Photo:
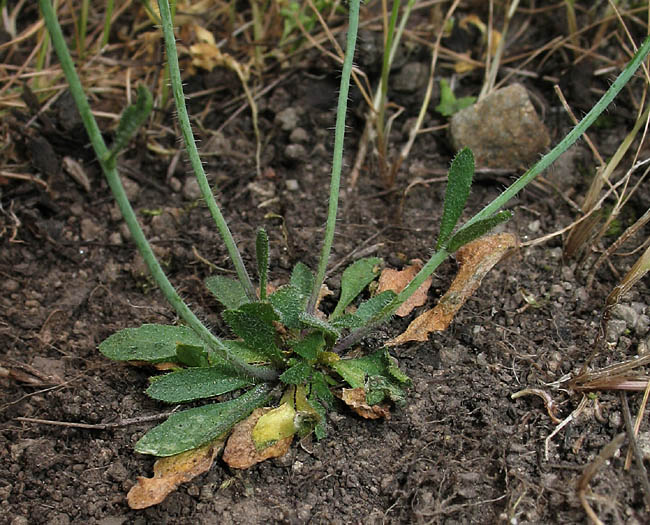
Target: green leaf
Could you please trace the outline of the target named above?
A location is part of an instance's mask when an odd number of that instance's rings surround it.
[[[269,362],[269,358],[263,353],[247,346],[245,342],[237,340],[222,340],[222,342],[235,356],[240,358],[250,364],[261,364]],[[223,364],[223,361],[219,362]]]
[[[189,367],[205,367],[210,366],[210,353],[201,345],[192,345],[181,343],[176,344],[176,353],[177,361]]]
[[[242,338],[246,344],[253,349],[259,351],[272,360],[281,361],[283,356],[280,350],[275,343],[277,332],[273,322],[279,320],[279,317],[271,304],[258,302],[243,305],[238,309],[233,309],[224,311],[223,318],[236,335]]]
[[[205,284],[208,289],[225,308],[229,309],[236,309],[249,302],[243,286],[238,280],[219,275],[215,275],[206,279]]]
[[[345,314],[332,321],[332,325],[338,328],[357,329],[366,325],[382,312],[385,307],[392,302],[396,295],[393,291],[387,290],[360,304],[356,312],[349,314]]]
[[[444,204],[444,208],[436,250],[438,250],[445,245],[457,223],[462,213],[470,193],[471,186],[474,173],[474,157],[472,152],[469,148],[465,147],[457,153],[451,164],[448,174],[448,179]]]
[[[298,288],[290,284],[279,288],[269,297],[269,301],[280,315],[281,322],[289,329],[298,329],[301,325],[299,319],[300,313],[304,311],[308,297],[302,294]]]
[[[154,399],[169,403],[181,403],[193,400],[220,395],[247,386],[251,386],[251,382],[234,374],[226,368],[221,366],[205,368],[190,368],[173,372],[154,378],[152,383],[145,392]]]
[[[297,288],[304,296],[309,297],[313,287],[315,278],[312,272],[305,264],[298,262],[291,273],[290,284]]]
[[[381,349],[371,355],[355,359],[343,359],[333,364],[332,368],[353,388],[364,388],[366,392],[366,399],[369,405],[377,404],[388,396],[394,403],[402,404],[405,400],[405,395],[401,385],[407,386],[411,384],[410,379],[398,368],[396,363],[386,349]]]
[[[315,316],[309,314],[305,312],[300,312],[299,319],[304,326],[315,329],[322,333],[327,343],[332,344],[339,338],[340,332],[331,324]]]
[[[145,122],[149,115],[153,106],[153,99],[149,90],[143,85],[139,85],[137,89],[137,96],[135,104],[129,105],[122,113],[116,133],[114,142],[105,160],[109,162],[114,162],[115,157],[125,148],[132,137],[141,125]]]
[[[333,408],[334,396],[331,391],[328,382],[329,377],[321,372],[316,371],[313,375],[310,385],[311,385],[311,393],[323,402],[325,406],[329,409]]]
[[[347,268],[343,273],[341,281],[341,295],[338,304],[329,319],[333,319],[342,314],[347,306],[364,290],[367,285],[375,279],[379,271],[378,267],[383,261],[379,258],[374,257],[361,259],[355,262]]]
[[[308,361],[315,362],[318,358],[319,353],[325,348],[325,341],[322,332],[311,332],[304,338],[292,344],[292,350],[298,355],[299,355]]]
[[[459,100],[454,94],[448,83],[445,79],[440,79],[440,93],[441,97],[440,102],[435,108],[435,110],[445,117],[448,117],[467,107],[472,105],[476,101],[476,97],[461,97]]]
[[[326,418],[327,412],[323,405],[319,402],[316,396],[312,393],[308,398],[308,402],[320,418],[318,422],[314,428],[314,433],[317,439],[320,440],[327,436],[327,425]]]
[[[470,242],[482,236],[487,233],[499,224],[507,221],[514,215],[509,211],[501,211],[488,218],[481,220],[461,229],[451,238],[447,244],[446,249],[449,253],[453,253],[461,247]]]
[[[251,433],[252,438],[258,451],[264,449],[282,439],[284,439],[295,434],[297,429],[294,421],[296,414],[295,409],[290,402],[286,402],[281,405],[273,409],[261,416],[255,425]]]
[[[166,421],[147,432],[135,445],[135,452],[163,457],[178,454],[198,447],[230,429],[235,424],[249,415],[254,409],[264,405],[269,402],[272,387],[266,384],[261,384],[233,400],[201,406],[172,414]]]
[[[266,289],[267,285],[269,262],[269,241],[267,232],[263,228],[259,228],[257,232],[256,241],[256,255],[258,271],[260,291],[259,290],[260,298],[262,301],[266,300],[267,293]]]
[[[313,373],[313,368],[308,363],[301,361],[286,370],[285,372],[280,375],[279,379],[286,384],[300,385],[307,382]]]
[[[168,361],[176,361],[176,348],[178,343],[198,346],[202,346],[203,342],[199,336],[188,327],[153,324],[145,324],[137,328],[126,328],[110,336],[99,345],[100,352],[108,358],[119,361],[145,361],[151,363],[156,363]]]

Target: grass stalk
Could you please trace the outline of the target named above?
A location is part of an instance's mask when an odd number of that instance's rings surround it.
[[[337,115],[335,129],[335,136],[327,222],[322,248],[313,289],[308,304],[307,311],[313,313],[324,278],[335,232],[341,176],[348,94],[359,21],[360,0],[351,0],[349,10],[349,23],[345,57],[343,65],[337,108]]]
[[[172,20],[169,4],[168,0],[158,0],[161,19],[173,96],[176,104],[178,119],[190,162],[198,182],[201,192],[229,254],[235,268],[238,278],[242,284],[249,300],[254,301],[258,298],[249,275],[245,267],[240,253],[221,211],[214,198],[200,158],[191,126],[185,102],[185,97],[183,92]]]
[[[70,91],[81,117],[99,163],[135,243],[155,281],[165,297],[178,314],[209,346],[241,372],[259,380],[274,380],[278,374],[271,369],[252,366],[233,356],[223,344],[196,316],[178,294],[162,269],[138,222],[136,215],[128,199],[113,162],[106,162],[109,152],[92,112],[68,49],[55,13],[50,0],[39,0],[39,5],[54,48],[69,86]]]

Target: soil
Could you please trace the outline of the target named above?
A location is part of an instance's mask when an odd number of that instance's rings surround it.
[[[546,390],[558,405],[558,416],[565,419],[580,405],[583,395],[548,385],[578,370],[593,351],[605,298],[637,256],[619,257],[601,268],[591,289],[585,286],[585,266],[563,257],[562,236],[520,250],[492,270],[446,332],[433,334],[427,343],[405,345],[391,351],[414,382],[406,408],[393,410],[391,420],[365,421],[345,410],[331,415],[329,437],[319,442],[309,439],[293,446],[288,455],[239,472],[218,461],[210,471],[183,485],[159,505],[139,512],[128,508],[124,497],[138,476],[151,476],[153,458],[135,454],[131,447],[155,423],[147,422],[103,430],[45,425],[16,420],[25,417],[93,425],[169,411],[144,395],[150,370],[109,362],[97,352],[97,345],[115,331],[147,322],[174,323],[177,317],[147,276],[77,122],[65,111],[65,98],[45,112],[52,129],[37,120],[37,134],[16,131],[33,115],[28,111],[13,111],[12,141],[32,173],[48,185],[9,180],[2,187],[3,230],[0,257],[0,401],[0,523],[22,524],[379,523],[583,523],[588,520],[575,491],[582,472],[624,427],[619,393],[600,391],[588,399],[582,411],[545,445],[555,428],[539,396],[510,397],[528,386]],[[203,116],[201,130],[208,171],[245,260],[252,269],[255,228],[264,224],[272,241],[272,280],[284,283],[297,260],[315,268],[326,214],[337,67],[312,53],[260,100],[260,127],[264,141],[262,175],[256,175],[251,119],[245,110],[215,135],[229,115],[204,108],[242,90],[235,76],[223,72],[199,73],[187,80],[189,94],[219,84],[225,92],[191,100],[190,112]],[[124,180],[144,228],[174,285],[218,335],[227,335],[218,307],[202,283],[214,271],[232,271],[221,241],[182,161],[146,149],[142,133],[120,160]],[[390,190],[382,186],[375,161],[369,157],[355,189],[344,186],[331,265],[350,260],[360,253],[381,256],[389,266],[401,267],[407,259],[428,257],[436,235],[445,183],[433,180],[404,191],[416,178],[435,179],[446,169],[453,154],[443,131],[421,135]],[[647,523],[643,489],[635,467],[623,470],[626,445],[594,475],[587,495],[598,516],[607,523]],[[525,190],[511,207],[516,217],[504,226],[524,241],[562,229],[576,217],[576,211],[545,184]],[[574,199],[584,194],[590,179],[583,174],[596,164],[586,146],[579,143],[545,177]],[[539,98],[554,143],[571,127],[542,72],[520,80]],[[630,359],[646,345],[644,329],[629,325],[612,337],[607,352],[599,352],[594,368]],[[623,95],[610,127],[594,130],[591,137],[604,156],[610,156],[634,120],[629,94]],[[518,173],[484,174],[474,188],[467,210],[476,211]],[[353,98],[345,164],[352,165],[363,125],[358,99]],[[445,292],[457,268],[452,258],[435,273],[428,308]],[[646,278],[622,302],[638,314],[645,314],[649,285]],[[403,331],[412,317],[395,321],[363,343],[368,350]],[[66,155],[78,159],[89,180],[89,192],[58,166]],[[460,95],[479,92],[483,70],[463,76]],[[397,100],[407,108],[400,123],[417,114],[421,91]],[[287,108],[295,108],[298,120],[292,129],[282,130],[275,117]],[[407,137],[395,125],[390,147],[397,151]],[[159,144],[175,150],[173,135],[158,137]],[[639,409],[641,395],[628,395],[633,415]],[[446,122],[430,110],[426,127]],[[289,138],[296,127],[307,130],[298,143]],[[169,126],[175,126],[170,110],[159,117]],[[631,202],[630,209],[647,209],[640,198]],[[568,101],[580,108],[583,97],[573,94]],[[327,282],[335,290],[339,289],[335,274]],[[641,436],[648,436],[647,418],[641,425]]]

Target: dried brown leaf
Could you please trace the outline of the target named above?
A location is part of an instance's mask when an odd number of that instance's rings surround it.
[[[461,307],[480,285],[482,280],[492,267],[497,264],[506,252],[516,246],[516,239],[514,235],[507,233],[502,233],[480,238],[462,247],[455,253],[459,266],[459,271],[446,294],[442,297],[436,307],[423,313],[414,320],[404,332],[387,343],[387,345],[398,345],[410,341],[426,341],[431,332],[445,330]]]
[[[274,444],[258,452],[252,437],[252,431],[260,417],[271,410],[271,408],[258,408],[246,419],[235,426],[229,438],[224,451],[223,459],[230,467],[240,469],[245,469],[267,459],[285,455],[288,451],[293,439],[293,435],[281,440]]]
[[[422,260],[414,259],[411,265],[400,271],[389,268],[384,268],[379,279],[378,288],[378,293],[389,290],[393,291],[398,295],[421,269],[423,265]],[[397,309],[395,313],[397,316],[404,317],[410,314],[413,309],[426,303],[428,291],[432,281],[431,276],[416,290],[414,294]]]
[[[220,437],[198,448],[172,456],[161,458],[154,463],[154,478],[138,477],[137,484],[132,487],[127,496],[128,505],[133,509],[143,509],[162,502],[168,494],[175,490],[180,484],[188,481],[210,469],[217,454],[223,447],[225,437]]]
[[[367,419],[377,419],[381,418],[390,419],[391,416],[389,406],[384,404],[379,404],[371,406],[366,403],[366,391],[362,388],[355,388],[353,389],[342,389],[341,398],[355,412],[360,416]]]

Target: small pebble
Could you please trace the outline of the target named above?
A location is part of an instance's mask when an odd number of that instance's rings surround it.
[[[531,222],[530,222],[527,227],[530,232],[533,233],[538,233],[541,227],[541,221],[539,220],[535,220]]]
[[[308,142],[309,137],[305,129],[300,127],[296,127],[291,133],[289,138],[290,142],[295,143],[303,143]]]
[[[182,194],[185,199],[192,201],[197,200],[201,197],[201,193],[198,182],[196,178],[189,175],[185,180],[182,190]]]
[[[299,190],[299,186],[297,180],[293,179],[289,179],[284,182],[288,191],[297,191]]]
[[[610,343],[616,343],[623,334],[627,328],[627,322],[621,319],[611,319],[607,324],[607,341]]]
[[[172,191],[176,193],[180,192],[182,188],[182,184],[179,179],[175,177],[171,177],[168,182],[169,186]]]
[[[306,149],[300,144],[289,144],[285,149],[284,153],[287,158],[294,161],[301,160],[305,159],[307,155]]]
[[[612,311],[612,315],[613,319],[619,319],[625,321],[626,325],[631,329],[635,327],[638,321],[638,314],[635,309],[629,306],[622,304],[618,304],[613,307]]]
[[[295,129],[298,125],[299,117],[297,110],[293,107],[289,107],[279,112],[275,117],[275,124],[279,125],[283,131],[291,131]]]

